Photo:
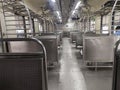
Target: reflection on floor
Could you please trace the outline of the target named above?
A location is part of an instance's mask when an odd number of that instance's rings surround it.
[[[75,45],[72,45],[70,42],[68,38],[64,38],[63,41],[63,46],[61,52],[62,54],[60,56],[60,67],[50,70],[49,71],[48,83],[49,85],[49,90],[111,90],[112,86],[112,70],[110,69],[104,69],[96,71],[88,69],[84,67],[83,66],[83,60],[82,60],[80,55],[79,50],[75,49]]]

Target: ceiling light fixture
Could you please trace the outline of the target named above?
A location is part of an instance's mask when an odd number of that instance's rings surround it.
[[[63,18],[59,17],[60,20]]]
[[[75,14],[76,10],[75,10],[71,13],[74,14]]]
[[[57,15],[59,20],[61,21],[62,19],[60,11],[56,11]]]
[[[62,22],[62,19],[59,21]]]
[[[50,0],[55,3],[57,1],[55,0]]]
[[[60,12],[58,11],[56,11],[58,15],[59,16],[60,16]]]
[[[76,4],[75,9],[75,10],[78,9],[81,3],[81,1],[80,1]]]

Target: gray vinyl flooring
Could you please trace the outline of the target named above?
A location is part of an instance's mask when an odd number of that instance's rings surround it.
[[[69,38],[63,38],[63,42],[62,49],[58,51],[60,52],[59,59],[60,65],[58,67],[49,70],[48,81],[48,86],[49,90],[112,90],[112,69],[105,68],[103,69],[98,69],[97,71],[83,67],[84,66],[82,58],[80,54],[79,49],[76,49],[74,44],[71,44]]]

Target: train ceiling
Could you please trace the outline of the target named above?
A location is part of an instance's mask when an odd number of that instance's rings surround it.
[[[109,10],[105,12],[105,11],[104,8],[106,4],[111,5],[110,7],[112,7],[114,2],[113,0],[2,0],[8,4],[10,5],[5,7],[10,10],[11,8],[12,7],[17,8],[16,11],[17,12],[24,14],[26,13],[22,12],[18,12],[21,11],[25,11],[23,7],[22,9],[19,7],[24,6],[21,4],[25,4],[31,11],[33,15],[34,14],[36,16],[44,18],[43,17],[50,19],[54,19],[56,18],[54,14],[56,14],[53,12],[60,11],[61,17],[62,15],[63,22],[67,22],[68,19],[70,15],[70,13],[75,3],[75,2],[80,1],[82,1],[84,3],[84,7],[83,5],[80,10],[81,10],[82,8],[83,12],[88,12],[88,9],[90,13],[98,13],[96,14],[103,13],[103,12],[107,13],[110,12],[111,8],[109,8]],[[56,3],[55,5],[50,3],[50,1],[54,3],[53,1],[57,2]],[[11,3],[14,2],[16,3]],[[17,11],[18,10],[20,11]]]
[[[41,14],[42,12],[42,8],[44,8],[47,2],[47,0],[23,0],[24,2],[28,7],[29,8],[33,11],[38,14]]]
[[[113,6],[115,2],[115,0],[85,0],[84,3],[85,3],[85,7],[82,7],[82,9],[84,12],[88,12],[88,10],[90,14],[99,15],[106,15],[111,12]],[[120,0],[117,4],[119,7],[115,8],[116,10],[119,9],[120,9]]]
[[[114,1],[112,0],[82,0],[87,7],[88,7],[91,12],[97,12],[98,11],[103,7],[105,3],[109,1]],[[76,1],[81,1],[79,0],[56,0],[57,3],[58,1],[60,5],[58,6],[60,6],[60,10],[62,11],[63,18],[69,15],[70,12],[73,6]],[[47,0],[24,0],[24,1],[30,9],[31,9],[37,13],[41,12],[41,7],[44,7],[48,4],[45,4],[49,1]]]
[[[110,1],[108,0],[87,0],[86,4],[87,4],[91,12],[95,12],[100,10],[107,1]]]
[[[53,11],[51,12],[58,11],[58,9],[59,7],[60,12],[61,11],[63,22],[66,22],[69,16],[69,14],[73,5],[76,0],[55,0],[58,6],[58,7],[57,9],[56,7],[52,7],[52,9]],[[53,1],[51,0],[24,0],[25,4],[33,11],[38,14],[41,14],[42,12],[41,7],[47,7],[45,6],[49,4],[47,4],[48,2],[49,1]],[[48,8],[51,9],[51,7]],[[51,6],[51,3],[50,4]]]

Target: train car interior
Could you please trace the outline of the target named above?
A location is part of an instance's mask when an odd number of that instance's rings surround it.
[[[120,0],[0,0],[0,90],[120,90],[120,54]]]

